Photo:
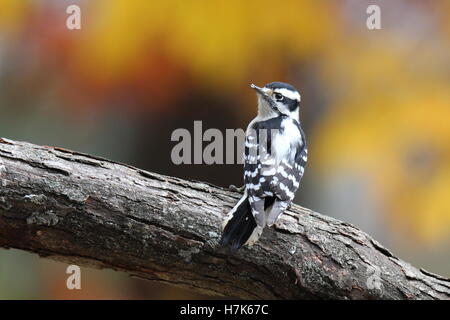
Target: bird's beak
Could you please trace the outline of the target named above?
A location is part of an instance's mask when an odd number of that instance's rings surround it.
[[[257,93],[264,97],[268,97],[272,94],[272,90],[267,88],[262,88],[257,86],[253,84],[251,84],[250,87],[254,89]]]
[[[274,91],[268,88],[262,88],[257,86],[253,84],[251,84],[251,88],[252,88],[256,91],[258,96],[262,98],[262,100],[266,102],[271,109],[275,111],[278,111],[277,107],[271,97]]]

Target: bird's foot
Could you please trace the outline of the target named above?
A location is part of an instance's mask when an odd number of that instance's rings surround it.
[[[237,187],[234,185],[230,185],[229,188],[229,190],[241,193],[245,190],[245,185],[241,186],[242,187]]]

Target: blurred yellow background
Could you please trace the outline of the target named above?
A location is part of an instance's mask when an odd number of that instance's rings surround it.
[[[415,265],[446,276],[450,274],[450,1],[387,0],[295,1],[239,1],[69,0],[0,0],[0,136],[42,144],[60,146],[100,155],[164,174],[207,181],[223,186],[242,183],[241,165],[172,165],[170,157],[172,131],[179,128],[193,129],[193,120],[203,120],[203,128],[244,128],[256,112],[256,98],[247,85],[281,81],[292,83],[302,93],[301,120],[309,141],[309,162],[296,202],[317,211],[355,224],[387,246],[397,255]],[[83,289],[76,293],[65,288],[65,264],[47,261],[17,250],[0,250],[0,298],[199,298],[190,292],[133,279],[117,272],[83,269]],[[81,30],[68,30],[66,7],[75,3],[81,7]],[[381,30],[368,30],[366,9],[372,3],[381,7]]]

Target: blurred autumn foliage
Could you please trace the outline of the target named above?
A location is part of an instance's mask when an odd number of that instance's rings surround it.
[[[352,0],[332,1],[237,1],[154,1],[98,0],[94,1],[0,0],[0,135],[46,144],[52,143],[112,157],[164,173],[205,180],[222,185],[237,183],[241,177],[240,167],[175,166],[170,163],[170,132],[177,127],[191,128],[194,120],[203,120],[207,127],[227,128],[244,127],[255,111],[255,97],[248,87],[250,83],[262,84],[277,80],[293,83],[302,93],[301,120],[306,128],[311,152],[306,175],[297,202],[316,210],[355,223],[391,247],[404,258],[439,273],[450,274],[450,2],[409,0],[387,1]],[[69,31],[66,27],[66,6],[78,3],[82,12],[82,29]],[[371,3],[381,6],[382,30],[366,29],[366,9]]]

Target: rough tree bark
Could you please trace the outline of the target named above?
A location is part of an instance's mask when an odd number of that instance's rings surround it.
[[[148,172],[120,163],[59,148],[39,146],[0,138],[0,247],[22,249],[44,257],[82,265],[119,270],[141,278],[160,281],[185,287],[205,294],[252,299],[450,299],[450,280],[423,270],[419,270],[398,258],[372,238],[352,225],[294,205],[272,229],[266,229],[260,241],[253,248],[244,248],[232,255],[218,245],[221,219],[240,197],[237,193],[201,182],[189,181]]]

